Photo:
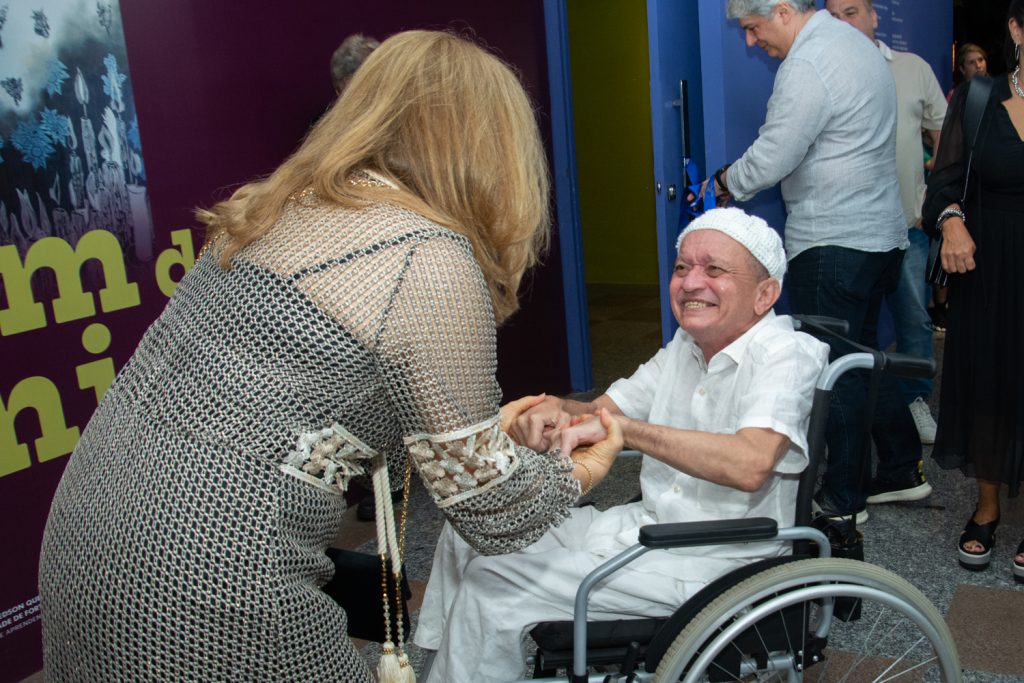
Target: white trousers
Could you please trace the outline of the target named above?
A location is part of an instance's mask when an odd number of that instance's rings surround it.
[[[477,553],[446,524],[439,539],[413,642],[420,647],[437,651],[426,683],[503,683],[524,678],[526,668],[523,642],[526,632],[539,622],[572,619],[575,594],[581,580],[607,558],[581,548],[594,519],[602,514],[593,507],[573,508],[571,517],[523,551],[503,556],[483,556]],[[707,577],[685,580],[672,576],[633,571],[625,568],[605,579],[590,595],[588,619],[607,620],[636,616],[667,616],[705,584]]]

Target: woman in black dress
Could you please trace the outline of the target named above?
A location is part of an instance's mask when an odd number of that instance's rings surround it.
[[[929,181],[925,212],[926,225],[936,225],[945,239],[941,251],[942,267],[950,274],[949,321],[945,347],[937,438],[933,454],[943,468],[959,468],[978,483],[978,503],[958,542],[959,563],[970,570],[988,567],[998,521],[1000,485],[1007,484],[1010,496],[1018,496],[1024,461],[1024,281],[1024,85],[1021,81],[1021,44],[1024,40],[1024,0],[1011,0],[1008,16],[1007,64],[1011,67],[1007,76],[994,78],[975,144],[968,179],[964,177],[971,149],[964,118],[968,87],[978,79],[967,82],[956,91],[945,121],[934,169]],[[1024,581],[1024,541],[1014,555],[1013,572],[1017,581]],[[966,180],[966,199],[961,205]]]

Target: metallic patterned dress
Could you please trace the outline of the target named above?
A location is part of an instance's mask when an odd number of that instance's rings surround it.
[[[323,552],[337,532],[345,506],[343,489],[375,457],[384,457],[400,472],[407,457],[456,529],[482,553],[497,554],[524,548],[561,520],[580,491],[567,458],[518,448],[499,428],[494,323],[488,289],[467,239],[392,204],[345,210],[308,196],[292,201],[270,232],[238,253],[227,271],[219,267],[216,241],[189,272],[107,392],[68,463],[46,526],[40,568],[46,681],[372,681],[370,671],[346,636],[346,613],[318,588],[332,577],[333,565]]]

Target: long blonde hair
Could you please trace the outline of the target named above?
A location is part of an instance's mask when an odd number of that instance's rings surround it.
[[[196,214],[207,226],[207,241],[219,237],[226,240],[221,265],[227,269],[233,254],[271,229],[292,195],[310,187],[321,200],[352,208],[383,200],[399,204],[468,237],[491,292],[496,321],[502,322],[518,308],[517,292],[524,270],[536,263],[549,241],[549,182],[546,158],[531,103],[515,75],[501,60],[466,39],[444,32],[408,31],[385,40],[356,72],[343,95],[312,129],[298,150],[267,178],[242,186],[227,200]],[[348,182],[353,172],[369,169],[393,181],[397,189]]]

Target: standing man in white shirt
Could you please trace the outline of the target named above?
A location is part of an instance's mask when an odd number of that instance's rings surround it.
[[[767,107],[766,119],[751,147],[733,164],[721,167],[714,176],[716,194],[744,201],[779,182],[787,210],[785,239],[789,268],[787,292],[793,312],[835,317],[848,321],[850,338],[877,348],[877,322],[882,299],[896,288],[908,239],[896,179],[896,87],[882,54],[852,28],[834,20],[825,10],[815,12],[815,0],[728,0],[727,17],[739,20],[749,47],[756,45],[781,62]],[[879,462],[872,485],[865,432],[867,387],[862,377],[846,377],[837,384],[827,429],[828,459],[819,503],[827,514],[867,519],[866,498],[877,483],[921,498],[932,491],[920,472],[921,444],[908,407],[894,378],[882,377],[872,426]]]
[[[909,246],[904,257],[899,284],[886,300],[893,316],[898,352],[925,358],[933,358],[931,321],[927,309],[930,293],[925,277],[930,240],[921,228],[921,211],[925,188],[921,131],[928,135],[933,149],[937,149],[939,137],[947,106],[940,86],[930,66],[915,54],[892,50],[875,36],[879,19],[871,0],[826,0],[826,9],[835,17],[859,30],[877,46],[888,64],[896,84],[897,100],[897,128],[896,159],[901,201],[908,226]],[[922,444],[934,444],[936,425],[927,403],[933,384],[932,379],[900,379],[900,386],[911,410]],[[878,491],[868,498],[868,503],[904,500],[899,492]]]

